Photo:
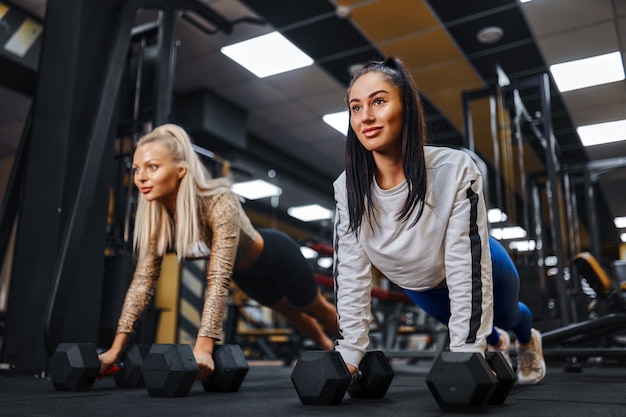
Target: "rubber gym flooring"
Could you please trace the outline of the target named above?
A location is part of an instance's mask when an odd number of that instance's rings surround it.
[[[251,362],[249,371],[239,391],[235,393],[206,393],[199,382],[195,383],[188,397],[172,398],[150,397],[145,389],[117,389],[111,376],[96,381],[91,391],[83,392],[55,392],[50,380],[42,377],[5,375],[0,377],[0,416],[12,417],[16,416],[111,417],[134,416],[167,417],[246,416],[309,416],[314,417],[337,416],[386,416],[390,417],[417,416],[478,416],[569,416],[601,417],[626,415],[626,367],[603,365],[585,366],[580,373],[565,372],[561,365],[548,363],[548,374],[542,383],[534,386],[515,385],[505,403],[499,406],[489,405],[476,412],[464,413],[445,413],[440,410],[424,382],[431,361],[421,361],[416,364],[409,364],[401,360],[393,360],[395,376],[385,398],[378,400],[355,400],[346,395],[340,405],[320,406],[302,406],[290,380],[292,367],[268,362]]]

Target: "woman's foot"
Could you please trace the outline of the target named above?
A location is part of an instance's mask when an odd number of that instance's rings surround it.
[[[536,384],[544,378],[546,373],[546,366],[542,350],[541,334],[535,329],[531,329],[531,339],[528,343],[523,345],[518,342],[516,344],[518,363],[517,372],[519,384],[524,385]]]
[[[487,350],[490,351],[497,351],[502,353],[512,370],[513,367],[509,352],[510,352],[510,343],[511,345],[510,335],[505,331],[501,329],[497,328],[500,337],[497,345],[495,346],[488,345]]]

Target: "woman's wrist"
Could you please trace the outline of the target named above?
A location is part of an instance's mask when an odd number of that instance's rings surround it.
[[[212,355],[214,348],[215,343],[215,339],[205,336],[198,336],[196,340],[195,349],[198,349],[206,353],[208,353]]]
[[[125,347],[128,341],[130,340],[131,336],[129,333],[117,333],[109,350],[112,353],[119,357],[121,353]]]
[[[357,368],[356,372],[351,375],[351,379],[350,384],[351,385],[358,381],[361,377],[362,376],[362,372],[358,369]]]

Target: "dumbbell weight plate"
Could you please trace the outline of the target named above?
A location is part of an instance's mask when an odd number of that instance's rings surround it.
[[[491,369],[484,356],[479,353],[457,352],[441,352],[434,362],[426,378],[426,383],[438,405],[442,411],[474,411],[479,408],[485,406],[496,388],[498,381]]]
[[[351,398],[360,398],[379,399],[384,397],[394,377],[394,372],[388,360],[382,351],[367,351],[359,365],[359,369],[361,372],[362,376],[348,388],[348,393]]]
[[[208,392],[216,391],[223,392],[234,392],[238,391],[249,369],[244,353],[239,345],[216,345],[213,355],[215,370],[213,374],[202,382],[204,390]]]
[[[101,365],[97,355],[95,345],[91,343],[60,343],[57,348],[50,361],[49,368],[52,383],[55,389],[59,391],[87,391],[91,389],[99,373]]]
[[[190,391],[192,386],[196,379],[199,369],[194,357],[192,349],[189,345],[173,344],[156,344],[151,346],[150,350],[144,360],[142,371],[143,378],[147,389],[150,396],[163,397],[180,397],[187,396]]]
[[[291,379],[293,385],[302,403],[306,405],[335,405],[340,403],[343,399],[350,383],[351,376],[339,352],[333,351],[303,351],[292,372]]]
[[[491,368],[497,375],[498,383],[496,388],[488,401],[489,404],[500,405],[504,403],[516,381],[517,377],[515,373],[506,360],[502,352],[492,351],[486,353],[485,357],[487,362]]]
[[[136,388],[145,387],[145,384],[142,373],[143,362],[150,349],[150,345],[142,344],[133,344],[128,347],[122,356],[120,370],[113,376],[117,387],[122,388]]]

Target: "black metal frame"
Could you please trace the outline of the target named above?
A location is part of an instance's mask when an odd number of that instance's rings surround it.
[[[584,203],[587,210],[587,220],[591,246],[591,253],[598,259],[602,258],[599,230],[595,227],[598,223],[598,212],[596,200],[596,186],[601,175],[606,172],[615,169],[626,168],[626,158],[622,157],[615,157],[578,164],[573,164],[569,165],[564,168],[565,172],[574,177],[571,181],[575,184],[582,182],[585,191],[584,198]]]
[[[53,166],[46,169],[60,172],[59,179],[44,194],[33,191],[31,182],[41,181],[42,176],[31,163],[32,148],[17,159],[16,170],[26,169],[25,182],[16,174],[9,185],[9,206],[3,206],[1,232],[4,240],[8,226],[13,224],[16,210],[21,214],[18,226],[7,317],[7,331],[2,344],[2,360],[18,371],[40,371],[46,367],[47,358],[68,333],[68,318],[84,327],[97,327],[85,317],[67,317],[69,305],[85,305],[90,295],[82,294],[82,301],[71,296],[78,283],[98,288],[101,283],[98,266],[89,263],[103,257],[104,242],[85,244],[87,238],[91,241],[100,237],[89,235],[102,226],[103,236],[106,208],[93,208],[107,196],[102,188],[110,169],[105,163],[111,156],[116,133],[117,106],[120,87],[133,31],[134,17],[140,8],[160,9],[162,16],[159,39],[164,52],[159,60],[155,83],[153,124],[166,123],[170,117],[175,42],[173,36],[173,25],[179,11],[189,12],[209,21],[220,31],[231,34],[234,22],[230,22],[200,1],[188,0],[138,0],[96,5],[84,0],[70,2],[48,2],[48,17],[54,19],[43,35],[54,39],[44,45],[42,56],[49,65],[41,64],[39,82],[50,83],[55,71],[63,76],[63,82],[46,89],[46,96],[41,100],[42,88],[38,89],[33,116],[39,118],[33,131],[40,143],[49,129],[57,129],[56,136],[63,138],[63,143],[56,145],[55,151],[63,166]],[[98,63],[89,62],[87,66],[97,68],[99,72],[81,76],[77,69],[81,58],[87,55],[93,57],[94,49],[87,39],[74,43],[65,56],[70,62],[65,69],[60,68],[59,61],[47,47],[58,48],[71,31],[70,26],[58,23],[94,17],[99,11],[108,15],[98,17],[100,22],[108,21],[107,34],[95,33],[93,39],[104,39],[103,56],[98,55]],[[49,103],[62,93],[65,99],[53,110],[58,113],[67,108],[64,119],[55,123],[54,116],[48,112]],[[89,108],[81,118],[71,115],[73,105],[81,109]],[[28,219],[38,217],[37,223],[48,230],[35,230],[37,225],[27,225]],[[89,308],[99,315],[100,300],[94,300]],[[97,89],[98,95],[87,95],[84,83],[91,83],[89,89]],[[20,194],[20,206],[14,209],[15,197]],[[70,84],[70,71],[74,72],[75,85]],[[55,214],[50,213],[50,207],[58,207]],[[88,269],[96,276],[85,276]],[[37,215],[43,207],[47,214]],[[29,204],[26,210],[23,205],[25,201]],[[22,147],[30,143],[25,139]],[[63,184],[64,177],[71,180]],[[52,223],[42,223],[50,219]]]
[[[515,126],[520,130],[522,124],[528,125],[534,136],[534,141],[530,142],[534,150],[544,162],[548,203],[551,220],[549,226],[551,230],[552,246],[557,257],[557,278],[559,297],[559,305],[561,321],[564,325],[570,322],[564,272],[564,249],[558,199],[559,192],[558,185],[560,167],[558,159],[558,145],[553,132],[551,113],[550,83],[548,74],[542,74],[517,80],[510,80],[502,70],[496,66],[496,71],[498,75],[498,85],[482,90],[463,93],[465,135],[466,145],[470,150],[474,150],[474,143],[471,117],[470,102],[475,99],[488,97],[492,106],[491,119],[492,130],[496,123],[493,109],[496,98],[499,91],[507,97],[512,97],[511,102],[513,109]],[[537,120],[530,115],[521,98],[519,90],[538,89],[541,106],[541,115]],[[545,222],[539,222],[539,209],[534,201],[532,208],[532,218],[535,224],[536,238],[546,242],[547,238],[543,231]],[[538,184],[531,184],[528,192],[531,201],[539,196],[538,190],[532,191]],[[496,172],[497,192],[501,193],[500,176]],[[530,223],[530,216],[526,212],[525,219]],[[518,141],[523,139],[519,136]]]
[[[546,188],[549,213],[551,218],[549,225],[554,251],[557,256],[557,280],[560,318],[563,326],[543,333],[544,355],[548,358],[577,358],[600,357],[621,358],[626,357],[626,347],[617,346],[611,342],[611,338],[626,328],[626,313],[613,313],[595,319],[573,322],[579,319],[568,298],[569,290],[573,293],[580,292],[580,285],[573,270],[573,284],[567,284],[564,275],[566,249],[562,239],[561,214],[559,210],[559,197],[558,181],[563,181],[566,205],[566,222],[577,227],[576,208],[576,198],[571,186],[570,173],[583,173],[585,186],[587,190],[585,197],[588,211],[590,230],[596,222],[596,213],[594,197],[594,185],[597,180],[597,171],[626,166],[626,159],[620,158],[583,164],[579,166],[561,167],[558,160],[559,149],[553,131],[550,107],[550,83],[547,73],[538,76],[512,82],[508,81],[499,86],[506,93],[512,93],[516,127],[521,130],[521,123],[525,123],[529,126],[545,162],[545,172],[532,174],[529,188],[532,220],[528,223],[534,223],[537,239],[547,240],[541,219],[540,190],[542,185]],[[496,92],[495,88],[489,88],[484,90],[463,94],[463,101],[465,112],[466,146],[473,151],[474,145],[469,104],[472,99],[489,97],[493,102]],[[541,101],[541,114],[539,118],[533,118],[527,110],[518,92],[529,88],[538,88]],[[600,255],[598,232],[591,230],[593,254]],[[577,247],[573,241],[568,248],[572,256]],[[570,230],[570,239],[575,239]],[[541,185],[539,176],[543,177]]]

